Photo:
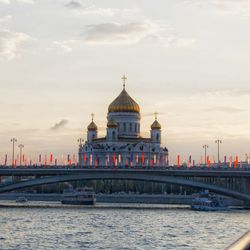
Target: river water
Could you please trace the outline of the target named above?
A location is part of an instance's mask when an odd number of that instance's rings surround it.
[[[95,208],[65,207],[58,205],[56,206],[45,206],[41,207],[37,206],[19,207],[0,207],[0,250],[11,249],[92,249],[186,249],[223,249],[239,237],[250,228],[250,210],[234,210],[223,212],[196,212],[184,207],[158,206],[147,206],[131,205],[119,207],[110,205]]]

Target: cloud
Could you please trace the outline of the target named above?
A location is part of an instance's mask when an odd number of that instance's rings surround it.
[[[215,107],[207,109],[207,111],[223,112],[228,113],[238,113],[246,111],[247,110],[239,108],[233,107],[222,106],[219,106]]]
[[[8,59],[9,60],[10,60],[16,57],[17,55],[21,44],[26,41],[30,38],[29,35],[22,33],[15,32],[7,30],[3,29],[5,30],[0,30],[0,57],[3,57]]]
[[[55,41],[52,43],[64,52],[64,53],[68,53],[72,51],[73,48],[72,47],[76,41],[77,40],[74,40],[70,39],[72,40],[59,41]]]
[[[68,124],[69,121],[65,119],[64,119],[59,122],[53,125],[50,129],[54,131],[56,131],[64,127]]]
[[[32,4],[35,2],[32,0],[0,0],[0,3],[6,4],[17,3]]]
[[[84,33],[84,37],[85,41],[89,44],[134,44],[142,41],[159,42],[163,45],[167,47],[183,47],[190,46],[194,41],[194,39],[190,39],[180,38],[175,34],[173,30],[168,27],[165,27],[151,21],[147,20],[143,22],[136,22],[124,24],[116,23],[105,23],[93,25],[87,25]]]
[[[206,7],[213,7],[216,11],[217,13],[221,14],[234,15],[238,15],[242,17],[243,18],[250,18],[250,1],[248,0],[202,0],[204,1],[196,0],[188,0],[189,3],[192,3],[198,6],[203,8]]]
[[[3,17],[0,17],[0,24],[3,23],[10,21],[12,18],[12,16],[11,15],[7,15]]]
[[[82,4],[76,1],[74,1],[72,0],[72,1],[66,4],[65,6],[69,8],[75,9],[79,9],[82,8]]]
[[[228,90],[220,90],[210,91],[206,93],[208,95],[206,96],[215,97],[245,97],[250,96],[250,90],[248,89],[230,89]]]
[[[77,1],[73,1],[73,0],[64,6],[74,11],[78,14],[83,15],[88,15],[103,16],[107,16],[112,17],[110,16],[118,15],[120,16],[132,13],[133,14],[139,11],[137,8],[125,8],[121,9],[117,8],[105,8],[97,7],[96,5],[84,6],[79,2]]]

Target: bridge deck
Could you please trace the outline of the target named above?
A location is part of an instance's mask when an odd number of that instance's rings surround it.
[[[250,178],[250,170],[197,170],[191,169],[193,170],[171,169],[131,169],[133,168],[126,169],[122,169],[118,168],[110,169],[90,168],[86,169],[78,168],[0,168],[0,176],[47,176],[70,175],[74,175],[88,173],[96,173],[111,172],[116,171],[118,172],[133,173],[156,174],[168,176],[185,177],[239,177]]]

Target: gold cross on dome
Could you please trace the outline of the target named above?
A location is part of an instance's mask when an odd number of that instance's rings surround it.
[[[125,88],[125,86],[127,78],[124,74],[122,78],[121,78],[123,81],[123,88]]]
[[[92,120],[93,122],[94,119],[94,113],[91,114]]]
[[[155,117],[155,120],[157,120],[158,112],[156,112],[154,113]]]

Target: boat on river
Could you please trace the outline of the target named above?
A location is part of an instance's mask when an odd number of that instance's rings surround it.
[[[192,201],[191,208],[192,210],[201,211],[224,211],[229,209],[223,202],[223,200],[217,196],[213,194],[211,194],[207,191],[204,192],[199,194],[199,196],[194,198]]]
[[[28,202],[28,199],[24,197],[19,197],[16,199],[16,203],[24,203]]]
[[[93,189],[91,188],[86,187],[81,189],[76,189],[70,188],[66,190],[64,190],[61,201],[62,204],[77,205],[95,205],[96,203],[96,195]]]

